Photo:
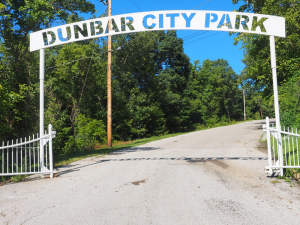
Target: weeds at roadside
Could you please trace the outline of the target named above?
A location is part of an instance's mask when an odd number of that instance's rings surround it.
[[[282,183],[277,180],[272,180],[274,181],[269,181],[274,184],[278,183]]]
[[[15,176],[9,177],[5,177],[5,180],[3,176],[2,179],[0,181],[0,186],[5,185],[3,184],[14,183],[20,182],[25,180],[29,175],[17,175]]]

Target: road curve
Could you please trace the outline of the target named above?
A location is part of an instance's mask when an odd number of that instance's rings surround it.
[[[289,183],[282,180],[277,183],[270,182],[278,179],[270,177],[264,172],[264,168],[267,164],[267,156],[259,141],[262,134],[261,124],[265,121],[253,121],[234,125],[195,132],[150,143],[140,146],[119,151],[103,157],[94,157],[73,163],[59,169],[58,177],[53,179],[41,179],[6,185],[0,187],[0,224],[223,224],[299,224],[300,218],[300,188],[296,183],[292,188]]]

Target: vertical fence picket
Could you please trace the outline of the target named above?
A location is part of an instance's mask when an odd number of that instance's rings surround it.
[[[273,145],[273,152],[274,166],[276,162],[275,150],[274,137],[274,130],[272,135]],[[274,124],[272,124],[272,128],[274,128]]]
[[[31,161],[31,143],[29,143],[29,170],[31,173],[31,166],[32,168]],[[29,135],[29,141],[31,141],[31,137]]]
[[[39,158],[40,150],[40,142],[37,142],[37,148],[38,154],[37,152],[38,158],[37,156],[38,166],[38,171],[40,171],[40,165],[39,167],[40,161],[40,156]],[[39,134],[37,134],[37,140],[39,138]]]
[[[284,133],[284,139],[285,153],[285,165],[287,165],[287,160],[286,147],[286,134]],[[285,125],[284,127],[284,131],[285,133]]]
[[[298,165],[299,166],[300,166],[299,162],[300,154],[299,156],[298,142],[298,138],[296,138],[297,151]],[[297,127],[296,130],[296,135],[298,135],[297,131]]]
[[[18,161],[18,146],[16,146],[16,170],[17,174],[19,171],[18,166],[19,168]],[[18,144],[18,138],[16,141],[16,144]]]
[[[2,149],[2,174],[4,174],[4,149]],[[4,140],[2,143],[2,147],[4,147]]]
[[[9,150],[7,147],[7,173],[9,173]],[[7,141],[7,146],[9,146],[9,141]]]
[[[290,140],[289,136],[291,135],[288,134],[288,143],[289,157],[289,164],[291,167],[291,163],[290,150]],[[288,132],[289,134],[289,126],[288,128]]]
[[[48,156],[47,152],[48,154],[47,149],[47,143],[45,139],[44,140],[45,145],[43,146],[45,146],[46,154],[46,159],[45,166],[47,169]],[[44,135],[46,136],[47,135],[46,130]]]
[[[49,139],[49,157],[50,163],[49,161],[50,166],[49,164],[50,174],[50,178],[53,178],[53,154],[52,141],[53,135],[52,137],[53,133],[52,130],[52,126],[50,123],[48,127]]]
[[[294,144],[294,136],[292,136],[292,147],[293,155],[294,167],[295,165],[295,157]],[[293,127],[292,129],[292,134],[293,132]]]
[[[13,147],[11,148],[12,150],[12,173],[14,173],[13,170],[13,164],[14,152],[13,153],[14,148]],[[13,142],[14,143],[12,139],[12,146],[13,146]]]
[[[45,143],[46,155],[46,165],[45,165],[47,169],[48,167],[47,168],[48,164],[48,148],[47,143]]]
[[[33,154],[34,168],[34,173],[36,169],[35,160],[35,147],[33,143]],[[33,141],[34,139],[34,133],[33,135]]]
[[[25,171],[27,174],[27,144],[26,144],[25,145]],[[25,143],[26,143],[26,138],[25,136]]]
[[[22,150],[23,145],[21,145],[21,173],[23,173],[23,150],[22,152],[23,148]],[[22,141],[22,137],[20,140],[21,143],[24,143]]]
[[[272,165],[272,154],[271,150],[270,135],[269,117],[266,117],[266,124],[267,140],[268,156],[269,172],[271,175],[273,172],[273,171],[271,167]]]

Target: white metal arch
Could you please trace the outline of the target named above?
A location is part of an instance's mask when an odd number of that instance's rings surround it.
[[[213,11],[191,10],[174,10],[170,11],[160,11],[146,12],[127,14],[105,17],[67,24],[31,33],[30,36],[30,51],[40,50],[40,137],[43,137],[44,127],[44,49],[46,48],[73,42],[95,38],[128,33],[159,30],[206,30],[250,33],[270,36],[271,65],[273,77],[274,103],[275,107],[276,126],[277,130],[281,129],[280,123],[278,97],[276,62],[275,43],[275,36],[282,37],[286,37],[285,24],[285,18],[276,16],[238,12]],[[279,154],[282,150],[280,140],[279,142]]]

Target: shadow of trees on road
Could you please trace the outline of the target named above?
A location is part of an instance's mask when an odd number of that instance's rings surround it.
[[[106,159],[98,160],[92,163],[85,165],[80,165],[78,164],[68,165],[61,168],[71,168],[61,171],[58,172],[58,176],[60,176],[69,173],[78,171],[82,168],[91,166],[107,162],[118,162],[139,161],[156,161],[158,160],[175,161],[199,162],[202,162],[218,160],[267,160],[267,157],[190,157],[192,158],[184,157],[180,158],[164,157],[159,157],[155,158],[133,158],[113,159]]]

